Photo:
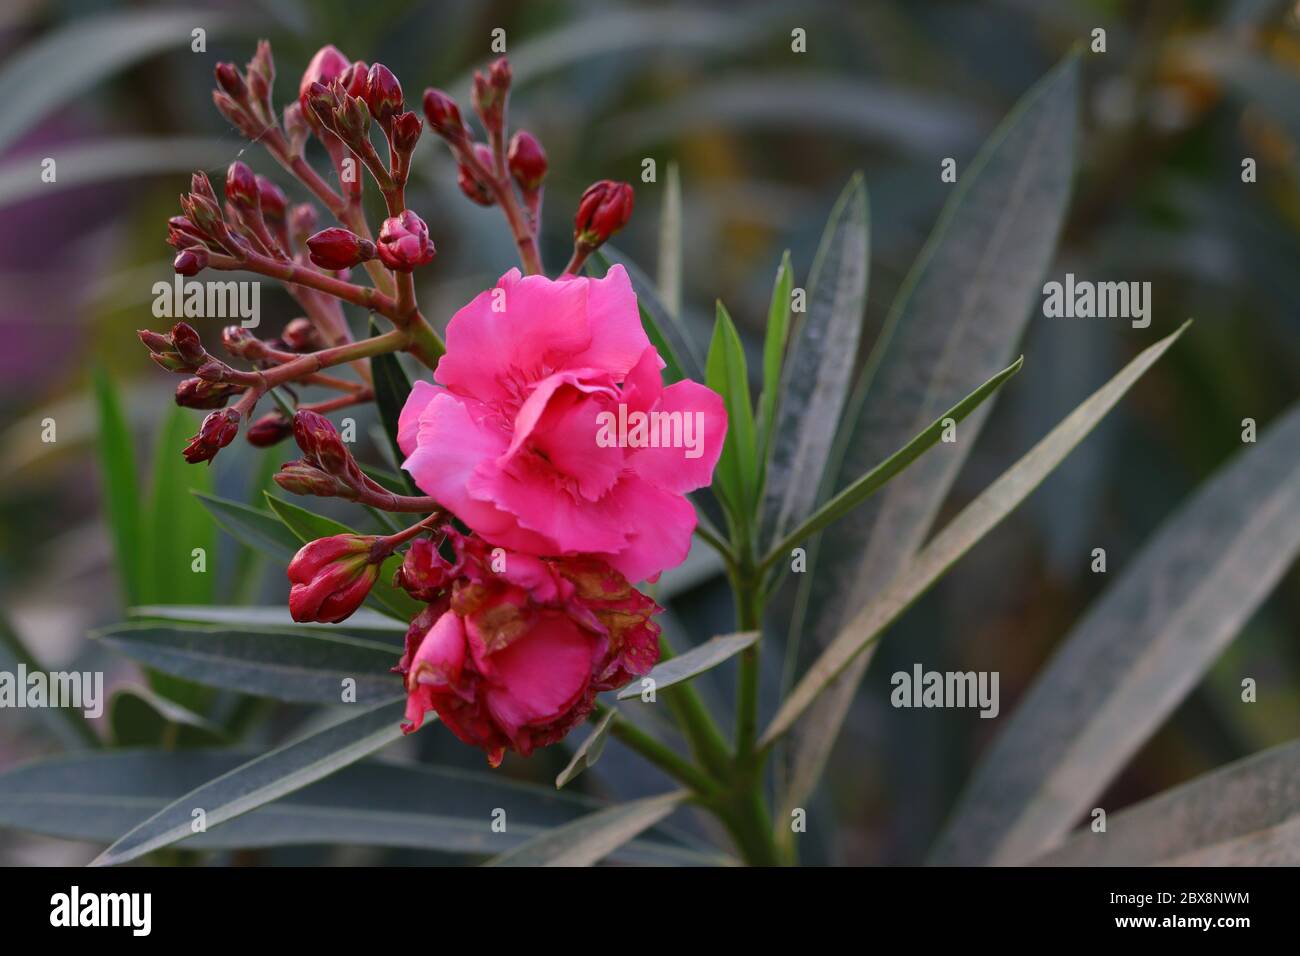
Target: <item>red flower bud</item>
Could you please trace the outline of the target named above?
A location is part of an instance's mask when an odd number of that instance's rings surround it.
[[[168,244],[179,250],[204,245],[205,237],[198,231],[190,220],[183,216],[174,216],[168,219]]]
[[[304,496],[332,497],[337,496],[350,497],[347,487],[328,474],[306,461],[300,460],[288,462],[272,477],[280,487],[291,493]]]
[[[170,336],[175,351],[186,361],[197,365],[206,360],[207,355],[197,331],[187,323],[181,322],[173,326]]]
[[[249,360],[256,360],[264,357],[266,349],[265,343],[258,338],[248,329],[238,325],[224,327],[221,334],[223,347],[229,354]]]
[[[441,90],[431,88],[425,90],[423,97],[423,109],[431,129],[441,136],[453,142],[457,142],[467,134],[457,102]]]
[[[582,196],[575,219],[575,242],[594,247],[601,245],[626,224],[630,217],[633,206],[633,191],[630,184],[604,180],[590,185]]]
[[[495,194],[488,184],[478,178],[469,166],[463,164],[459,166],[458,184],[464,194],[473,201],[484,206],[491,206],[496,202]],[[483,167],[489,171],[493,169],[494,159],[490,148],[484,144],[478,143],[472,147],[475,156]]]
[[[275,70],[270,43],[266,40],[259,40],[255,53],[247,65],[248,83],[255,100],[262,105],[269,107],[269,94],[274,82]]]
[[[225,383],[208,382],[198,378],[188,378],[179,383],[175,392],[175,401],[178,406],[206,410],[221,408],[225,406],[230,398],[243,392],[242,386]]]
[[[289,350],[297,352],[309,351],[319,345],[319,338],[315,327],[311,321],[304,317],[298,317],[288,323],[281,334],[281,340]]]
[[[346,269],[375,257],[376,253],[375,244],[341,227],[330,227],[315,234],[306,239],[311,261],[319,267],[332,271]]]
[[[272,181],[264,176],[259,175],[255,177],[261,209],[264,215],[268,220],[281,221],[285,218],[287,206],[287,198],[282,190]]]
[[[256,178],[249,167],[241,161],[234,161],[228,168],[225,190],[227,200],[241,210],[253,210],[258,208],[260,201]]]
[[[325,416],[313,411],[301,409],[295,413],[292,424],[295,440],[309,462],[332,476],[351,482],[361,473],[334,426]]]
[[[363,61],[356,61],[338,78],[338,83],[342,91],[349,96],[365,98],[369,71],[367,64]]]
[[[195,171],[191,177],[191,193],[201,196],[215,204],[218,200],[209,178],[205,172],[201,171]]]
[[[230,62],[222,62],[217,64],[214,71],[216,80],[220,88],[230,97],[237,102],[243,100],[248,92],[243,78],[235,64]]]
[[[471,91],[471,102],[485,129],[492,135],[499,135],[502,130],[505,106],[505,94],[491,80],[480,72],[475,71]]]
[[[390,217],[383,222],[378,236],[377,249],[379,257],[388,268],[398,271],[408,272],[431,261],[436,253],[434,245],[430,239],[427,226],[419,216],[410,210],[404,210],[399,216]]]
[[[285,134],[289,142],[290,154],[297,157],[302,154],[304,145],[310,133],[310,127],[303,113],[303,109],[300,103],[296,101],[284,107],[282,114],[282,122]]]
[[[299,95],[306,93],[313,83],[327,85],[344,74],[350,65],[348,59],[334,45],[328,45],[318,50],[311,60],[300,81]]]
[[[173,262],[174,271],[183,276],[192,277],[208,266],[208,250],[202,246],[194,246],[183,250],[178,253]]]
[[[489,82],[494,89],[503,95],[508,92],[512,79],[512,72],[507,58],[501,57],[489,66]]]
[[[524,192],[534,192],[540,185],[548,170],[547,157],[539,141],[531,134],[523,130],[518,130],[510,141],[507,158],[509,171]]]
[[[434,601],[440,592],[450,584],[452,565],[439,554],[433,541],[427,538],[417,538],[412,543],[394,577],[394,585],[403,589],[417,600],[428,603]]]
[[[413,152],[423,128],[423,124],[419,117],[416,113],[408,111],[397,115],[393,118],[391,128],[391,146],[397,154],[409,156]]]
[[[376,63],[370,67],[367,78],[365,92],[365,100],[373,117],[382,124],[404,110],[403,92],[400,83],[392,72],[384,64]]]
[[[292,422],[278,410],[266,414],[250,425],[246,432],[246,438],[249,443],[257,447],[270,447],[286,439],[292,432]]]
[[[292,234],[300,244],[305,244],[306,238],[313,233],[318,222],[318,213],[315,207],[309,203],[302,203],[294,206],[290,212],[289,227]]]
[[[220,409],[209,414],[203,421],[197,434],[191,438],[183,453],[186,461],[192,464],[204,461],[211,461],[223,447],[229,445],[238,432],[240,417],[240,413],[234,409]]]
[[[378,576],[380,564],[370,560],[371,551],[378,538],[354,534],[343,534],[310,542],[299,550],[288,566],[288,577],[292,585],[289,598],[290,615],[299,622],[339,623],[354,613],[364,600]]]

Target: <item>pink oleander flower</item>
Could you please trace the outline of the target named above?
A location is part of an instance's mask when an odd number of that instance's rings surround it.
[[[660,371],[664,364],[641,325],[635,294],[624,269],[617,265],[601,280],[574,277],[557,281],[512,271],[452,317],[447,332],[447,352],[440,360],[432,383],[417,382],[400,416],[398,440],[415,483],[487,541],[526,554],[555,557],[584,553],[600,557],[632,582],[650,579],[685,559],[697,518],[684,493],[709,484],[728,427],[722,398],[701,384],[686,380],[663,388]]]
[[[598,692],[616,689],[650,670],[658,658],[659,627],[650,618],[661,609],[607,564],[590,556],[546,560],[493,548],[481,538],[450,533],[456,562],[445,561],[428,541],[417,541],[406,556],[397,583],[431,604],[411,622],[402,659],[394,670],[404,675],[408,695],[404,732],[415,732],[432,709],[460,740],[484,750],[492,767],[499,765],[506,749],[525,755],[561,739],[591,712]]]

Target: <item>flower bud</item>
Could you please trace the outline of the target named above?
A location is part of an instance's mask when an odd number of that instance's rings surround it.
[[[431,602],[450,584],[452,567],[439,553],[433,541],[427,538],[417,538],[412,543],[394,577],[394,586],[401,588],[418,601]]]
[[[320,83],[312,83],[299,101],[305,115],[310,119],[314,118],[317,125],[327,129],[332,129],[334,125],[334,112],[335,100],[329,88]]]
[[[292,432],[292,423],[282,412],[276,411],[266,414],[251,424],[247,430],[246,437],[247,441],[256,447],[270,447],[286,439]]]
[[[408,111],[397,115],[392,120],[390,141],[393,149],[397,154],[409,156],[413,152],[423,128],[423,124],[416,113]]]
[[[179,250],[187,249],[194,246],[203,245],[206,239],[185,216],[173,216],[168,219],[168,244]]]
[[[344,74],[350,65],[348,59],[334,45],[327,45],[318,50],[309,63],[300,81],[299,92],[300,97],[306,93],[313,83],[319,83],[326,86]]]
[[[198,231],[206,237],[219,237],[225,230],[224,220],[217,202],[197,193],[191,193],[181,199],[182,210]]]
[[[302,105],[296,101],[285,106],[282,112],[282,121],[285,134],[288,140],[290,155],[295,156],[301,156],[306,141],[310,133],[310,127],[304,115]]]
[[[269,106],[269,95],[275,79],[275,69],[270,42],[264,39],[258,42],[255,53],[247,65],[248,82],[255,99],[260,103]]]
[[[361,237],[342,227],[330,227],[311,236],[306,241],[311,261],[321,268],[332,271],[346,269],[375,257],[376,248],[374,243]]]
[[[347,487],[331,476],[308,462],[301,460],[285,463],[273,476],[276,483],[283,489],[293,494],[305,496],[333,497],[337,496],[350,497]]]
[[[287,208],[287,198],[283,191],[272,181],[266,177],[259,175],[255,177],[260,205],[264,216],[269,220],[276,221],[283,221],[285,217]]]
[[[367,134],[371,124],[371,115],[364,99],[360,97],[343,96],[333,112],[333,123],[335,132],[350,145],[358,144]]]
[[[178,253],[173,262],[174,271],[183,276],[192,277],[208,266],[208,252],[205,247],[196,245],[182,250]]]
[[[252,139],[258,135],[261,127],[237,102],[221,90],[212,90],[212,96],[213,102],[218,111],[231,125],[237,129],[246,137]]]
[[[349,96],[365,98],[366,94],[369,69],[365,61],[356,61],[337,79],[340,89]]]
[[[441,90],[430,88],[425,90],[423,97],[423,109],[431,129],[439,135],[454,143],[466,137],[466,129],[458,106],[454,99]]]
[[[289,230],[299,245],[305,244],[307,238],[314,232],[319,219],[318,213],[315,207],[309,203],[296,204],[291,210],[289,218]]]
[[[173,347],[184,360],[198,365],[208,357],[196,330],[185,322],[175,323],[171,332]]]
[[[492,136],[500,135],[503,126],[505,105],[504,93],[494,85],[489,78],[480,72],[475,71],[471,91],[471,102],[485,129]]]
[[[501,57],[490,65],[489,72],[489,82],[496,91],[504,96],[509,90],[512,80],[512,72],[507,58]]]
[[[196,409],[210,410],[224,407],[231,397],[240,394],[243,390],[241,386],[225,383],[211,383],[198,378],[188,378],[179,383],[175,392],[175,401],[178,406]]]
[[[575,242],[597,248],[624,226],[630,218],[633,206],[633,190],[629,184],[603,180],[589,186],[581,198],[575,221]]]
[[[222,448],[230,444],[239,430],[240,413],[234,409],[220,409],[209,414],[203,421],[197,434],[191,438],[183,453],[187,462],[193,464],[203,461],[211,461]]]
[[[229,354],[249,360],[255,360],[265,357],[266,345],[250,331],[239,325],[232,325],[224,328],[221,335],[223,347]]]
[[[214,72],[216,80],[220,88],[233,100],[237,102],[244,100],[248,92],[243,78],[235,64],[230,62],[221,62],[216,65]]]
[[[299,317],[290,321],[285,327],[281,334],[281,340],[290,351],[303,352],[316,348],[320,343],[316,328],[310,320],[304,317]]]
[[[260,201],[256,178],[249,167],[241,161],[234,161],[228,168],[225,190],[227,200],[242,211],[250,211],[258,209]]]
[[[398,271],[408,272],[431,261],[437,251],[429,237],[427,226],[420,217],[410,210],[404,210],[399,216],[390,217],[383,222],[378,237],[377,246],[378,256],[388,268]]]
[[[301,409],[295,413],[292,424],[295,440],[310,464],[317,466],[326,473],[349,482],[359,475],[360,471],[332,423],[325,416],[313,411]]]
[[[524,192],[534,192],[541,184],[548,170],[547,158],[538,140],[531,134],[524,130],[520,130],[515,133],[510,142],[507,157],[509,171]]]
[[[382,124],[404,110],[403,92],[400,83],[392,72],[380,62],[371,66],[367,77],[365,91],[365,100],[373,117]]]
[[[289,598],[290,615],[298,622],[338,623],[350,616],[363,602],[378,576],[380,564],[370,560],[372,548],[378,540],[375,536],[343,534],[312,541],[299,550],[288,566],[288,577],[292,585]]]
[[[489,185],[480,179],[469,166],[462,164],[459,167],[458,184],[463,193],[475,203],[489,207],[495,203],[495,194]],[[493,168],[494,159],[490,148],[481,143],[475,143],[472,147],[475,156],[483,167],[489,171]]]
[[[219,201],[218,200],[209,178],[205,172],[201,171],[195,171],[191,177],[191,193],[196,195],[201,196],[215,204]]]

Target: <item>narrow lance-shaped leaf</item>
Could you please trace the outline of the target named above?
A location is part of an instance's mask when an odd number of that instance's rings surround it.
[[[757,423],[759,429],[758,450],[760,469],[759,491],[765,490],[769,451],[775,431],[782,368],[788,336],[793,284],[793,274],[789,251],[785,250],[777,272],[770,301],[764,338],[762,391],[760,395]]]
[[[702,673],[724,662],[759,641],[760,631],[748,631],[733,634],[716,636],[677,656],[672,657],[655,666],[651,671],[619,692],[617,699],[625,700],[640,696],[642,681],[652,681],[657,692],[678,683],[692,679]]]
[[[673,792],[610,807],[539,835],[521,846],[489,861],[491,866],[557,866],[580,867],[591,866],[671,814],[687,797],[686,792]]]
[[[1023,357],[993,377],[956,405],[946,411],[927,428],[883,462],[851,484],[829,501],[782,541],[777,543],[761,565],[766,568],[785,555],[795,546],[850,512],[937,442],[946,428],[963,420],[1021,368],[1024,361]]]
[[[123,415],[117,393],[107,375],[101,368],[95,371],[95,393],[99,418],[98,457],[107,516],[113,539],[116,562],[127,603],[137,603],[143,591],[142,542],[142,523],[139,501],[139,487],[132,438]]]
[[[392,617],[366,608],[358,609],[342,624],[298,623],[293,621],[285,605],[261,606],[157,605],[144,605],[128,609],[131,618],[157,619],[194,624],[221,624],[230,627],[308,629],[317,629],[331,633],[350,632],[382,632],[391,635],[404,634],[407,624]]]
[[[287,563],[301,546],[301,540],[271,512],[256,508],[243,503],[197,492],[195,496],[212,515],[219,525],[238,541],[256,551],[283,563]]]
[[[93,866],[118,865],[192,836],[195,810],[201,810],[208,829],[285,796],[363,758],[400,738],[405,702],[404,696],[255,758],[180,797],[124,835],[94,861]]]
[[[844,483],[865,472],[1011,360],[1034,305],[1066,213],[1073,178],[1078,92],[1078,61],[1071,56],[1026,94],[964,170],[930,237],[899,292],[846,410],[828,473]],[[959,440],[943,454],[925,456],[868,503],[828,529],[810,558],[810,571],[801,577],[798,606],[808,609],[791,626],[791,660],[805,632],[823,650],[862,607],[904,569],[923,543],[993,404],[989,402],[963,421]],[[796,730],[789,741],[782,806],[802,806],[816,784],[870,658],[870,650],[857,659]]]
[[[1168,520],[1074,629],[1026,696],[976,772],[936,850],[936,858],[948,863],[1019,862],[1045,851],[1058,842],[1198,682],[1300,553],[1300,409],[1299,405],[1261,435],[1258,445],[1247,445]]]
[[[797,326],[781,378],[781,392],[774,436],[767,451],[767,467],[761,526],[767,541],[775,539],[806,518],[815,506],[850,387],[867,298],[869,249],[869,218],[867,194],[861,173],[852,177],[832,211],[816,255],[809,281],[807,313]]]
[[[1034,865],[1065,866],[1152,866],[1235,867],[1300,865],[1300,846],[1295,837],[1300,828],[1300,741],[1292,741],[1236,762],[1110,816],[1104,834],[1085,829],[1056,850],[1032,861]]]
[[[375,401],[390,452],[394,461],[400,464],[405,458],[397,442],[398,424],[401,412],[412,389],[411,382],[396,355],[391,352],[370,358],[370,363],[374,385]],[[398,479],[404,487],[400,493],[418,494],[408,473],[400,470]],[[370,324],[370,336],[378,335],[381,330],[372,318]]]
[[[425,849],[484,855],[502,852],[546,831],[602,808],[602,802],[582,795],[512,780],[494,771],[472,771],[424,765],[365,761],[346,767],[295,792],[185,840],[186,850],[337,844]],[[36,761],[0,772],[0,827],[107,845],[183,795],[248,763],[251,754],[213,749],[174,751],[156,749],[101,752]],[[642,838],[620,847],[611,857],[622,863],[653,865],[712,865],[728,862],[722,853],[709,847]],[[509,823],[505,832],[495,832],[485,806],[505,809]]]
[[[583,772],[595,764],[601,755],[608,737],[610,725],[619,714],[616,710],[610,709],[601,716],[589,735],[578,747],[569,763],[557,777],[555,783],[556,789],[561,789]]]
[[[1069,416],[946,525],[894,581],[848,623],[806,673],[782,705],[759,743],[765,747],[781,736],[845,668],[953,564],[1016,507],[1058,466],[1067,455],[1102,419],[1146,370],[1174,343],[1187,326],[1186,322],[1180,329],[1144,350],[1111,380],[1081,404]]]
[[[740,524],[747,524],[756,483],[755,430],[748,380],[747,364],[739,335],[725,307],[719,300],[713,336],[707,360],[706,384],[723,397],[727,415],[727,430],[723,450],[716,471],[723,498],[734,520]]]
[[[666,169],[659,228],[657,285],[665,306],[671,317],[676,318],[681,315],[682,295],[682,203],[680,174],[677,162],[669,162]]]
[[[401,692],[400,678],[390,672],[397,659],[394,647],[316,630],[241,629],[160,623],[131,623],[98,632],[95,636],[139,663],[162,672],[207,686],[290,702],[371,705]]]

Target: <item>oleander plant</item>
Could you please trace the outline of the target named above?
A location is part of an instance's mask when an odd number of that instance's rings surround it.
[[[136,333],[155,365],[175,377],[175,407],[154,450],[153,509],[146,515],[121,395],[103,374],[96,385],[102,480],[128,619],[94,631],[96,645],[139,666],[142,684],[113,697],[107,734],[66,713],[75,751],[0,772],[0,825],[98,843],[97,865],[241,858],[283,846],[359,846],[437,852],[459,862],[523,865],[798,865],[810,817],[837,812],[814,795],[828,766],[854,758],[836,741],[879,643],[910,607],[1035,491],[1198,323],[1172,320],[1067,413],[957,510],[942,509],[996,398],[1040,358],[1018,346],[1057,247],[1075,182],[1083,51],[1072,53],[1030,88],[963,169],[874,339],[864,321],[872,256],[867,177],[853,176],[832,208],[811,264],[780,256],[762,314],[738,324],[720,299],[703,349],[672,290],[649,277],[611,241],[636,216],[654,216],[669,248],[681,248],[680,186],[596,180],[570,211],[542,208],[548,179],[569,179],[513,104],[511,59],[498,56],[475,71],[467,104],[432,86],[416,96],[385,64],[361,61],[347,41],[319,49],[288,88],[264,39],[245,66],[219,62],[211,102],[249,153],[261,150],[280,174],[256,175],[243,151],[223,172],[197,170],[165,226],[176,280],[172,313]],[[1289,568],[1300,547],[1300,407],[1252,434],[1112,577],[1000,724],[929,856],[932,863],[1094,864],[1298,862],[1284,828],[1300,809],[1293,786],[1300,744],[1277,746],[1105,817],[1104,789],[1179,706]],[[458,201],[498,210],[518,262],[491,264],[494,283],[468,291],[447,315],[423,307],[416,289],[457,282],[438,267],[447,250],[470,240],[413,203],[408,185],[431,153],[450,158]],[[300,314],[274,332],[240,314],[217,337],[199,334],[205,304],[243,284],[282,287]],[[679,597],[704,576],[726,580],[728,617],[706,641],[681,643]],[[219,538],[235,542],[241,588],[222,601],[203,581]],[[562,269],[543,261],[545,220],[572,216],[572,249]],[[48,797],[72,780],[111,810],[83,815]],[[223,494],[209,476],[238,471],[253,497]],[[582,780],[614,766],[621,783],[594,797]],[[284,604],[257,603],[269,577],[288,584]]]

